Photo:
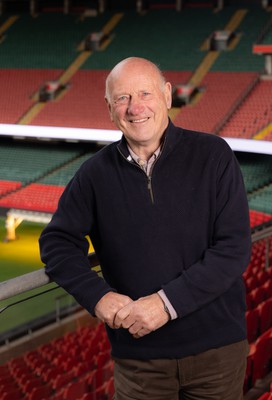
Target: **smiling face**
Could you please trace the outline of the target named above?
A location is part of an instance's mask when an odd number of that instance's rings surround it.
[[[159,146],[162,135],[168,124],[168,110],[171,106],[171,84],[165,81],[160,72],[155,65],[147,60],[133,57],[120,62],[112,71],[109,75],[106,82],[106,100],[112,121],[123,133],[132,148],[146,147],[154,152]]]

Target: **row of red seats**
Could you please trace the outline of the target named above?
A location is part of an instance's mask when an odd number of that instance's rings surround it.
[[[58,201],[64,189],[65,186],[49,185],[33,183],[21,189],[21,182],[0,181],[0,194],[7,194],[0,199],[0,207],[15,208],[36,211],[53,213],[57,207]],[[250,224],[252,228],[272,219],[272,215],[254,210],[250,210]]]
[[[247,367],[244,385],[244,391],[246,392],[253,387],[258,379],[262,379],[271,371],[272,361],[272,246],[271,248],[272,240],[267,241],[263,240],[253,243],[251,259],[249,264],[243,276],[245,281],[247,306],[246,319],[247,323],[248,339],[250,346],[250,352],[248,359]]]
[[[103,324],[100,324],[96,327],[83,327],[39,347],[35,350],[26,353],[22,356],[8,361],[5,365],[0,367],[0,400],[20,400],[18,399],[31,400],[51,399],[60,400],[78,400],[87,393],[90,399],[98,399],[103,400],[112,397],[114,389],[113,386],[113,362],[110,357],[110,348]],[[81,351],[84,347],[85,351]]]
[[[260,80],[239,108],[235,112],[227,123],[220,132],[220,136],[229,136],[236,137],[251,138],[271,122],[272,115],[271,96],[272,82]]]
[[[269,392],[266,392],[261,395],[257,400],[272,400],[272,384],[271,382],[271,387]]]
[[[48,185],[33,183],[29,185],[9,194],[4,197],[0,198],[0,207],[15,208],[34,211],[45,212],[53,213],[57,207],[58,201],[64,189],[64,186]]]
[[[13,181],[0,180],[0,195],[1,197],[9,193],[18,189],[22,186],[22,184],[21,182]]]
[[[271,371],[272,355],[272,328],[270,328],[258,337],[256,341],[250,344],[250,351],[247,360],[247,366],[244,385],[244,390],[245,392],[249,389],[254,386],[257,380],[262,379]]]
[[[252,228],[262,224],[271,220],[272,220],[272,215],[259,211],[255,210],[251,210],[249,211],[250,221],[250,225]]]

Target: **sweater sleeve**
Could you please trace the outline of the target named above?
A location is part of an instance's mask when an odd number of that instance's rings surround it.
[[[167,297],[177,312],[179,317],[185,316],[199,309],[217,298],[229,290],[234,283],[241,278],[242,274],[246,268],[250,258],[251,248],[251,237],[247,197],[242,176],[239,165],[231,149],[223,154],[218,164],[216,180],[216,216],[213,226],[213,237],[202,257],[193,264],[184,269],[182,274],[162,287]]]
[[[77,300],[77,302],[94,316],[94,307],[103,295],[110,291],[115,291],[94,271],[90,269],[88,258],[89,243],[86,237],[91,231],[93,224],[93,212],[94,197],[90,189],[86,188],[87,182],[84,182],[84,190],[80,190],[83,184],[77,175],[67,186],[63,194],[60,199],[58,207],[51,221],[42,232],[39,241],[41,258],[45,265],[45,270],[49,277],[63,288]]]

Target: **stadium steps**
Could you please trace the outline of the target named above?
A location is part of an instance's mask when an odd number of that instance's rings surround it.
[[[82,50],[71,63],[63,72],[58,78],[59,82],[64,85],[67,85],[73,77],[78,71],[81,67],[92,54],[92,51]],[[17,123],[26,125],[31,123],[35,118],[48,104],[44,102],[37,101],[20,119]],[[101,30],[107,35],[109,35],[119,22],[123,15],[124,14],[120,13],[112,16],[111,18]],[[37,94],[35,97],[37,98]]]
[[[201,89],[203,92],[201,99],[194,105],[189,105],[181,108],[181,113],[177,115],[174,122],[184,128],[213,133],[217,130],[217,128],[226,115],[243,95],[256,77],[256,73],[209,72],[205,77],[201,84]]]
[[[264,127],[261,131],[254,136],[254,139],[259,140],[265,140],[269,141],[272,140],[272,123],[269,123],[268,125]]]
[[[114,125],[110,120],[109,113],[104,98],[105,89],[104,84],[106,72],[101,70],[90,71],[81,69],[75,74],[71,80],[71,85],[63,97],[59,101],[48,102],[46,106],[32,119],[30,125],[48,125],[49,120],[51,126],[74,127],[90,129],[90,125],[94,129],[116,129]]]
[[[257,5],[252,5],[248,4],[247,9],[248,11],[236,30],[236,33],[241,33],[241,39],[235,48],[230,51],[221,52],[221,54],[212,67],[212,71],[239,72],[243,71],[260,73],[264,67],[264,59],[252,53],[252,46],[270,17],[269,13],[261,7]]]

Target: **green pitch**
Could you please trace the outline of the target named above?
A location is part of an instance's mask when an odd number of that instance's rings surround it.
[[[24,222],[16,229],[17,240],[6,243],[4,241],[6,236],[5,219],[0,216],[0,281],[2,282],[44,267],[40,259],[39,252],[38,239],[44,226],[36,223]],[[62,289],[57,289],[53,291],[23,302],[19,304],[10,307],[0,314],[0,334],[8,330],[13,329],[21,325],[32,321],[42,316],[51,312],[55,312],[58,307],[70,305],[75,302],[70,296],[66,296]],[[0,302],[0,307],[1,311],[7,305],[48,289],[55,286],[53,283],[45,287],[37,289],[27,293]]]

